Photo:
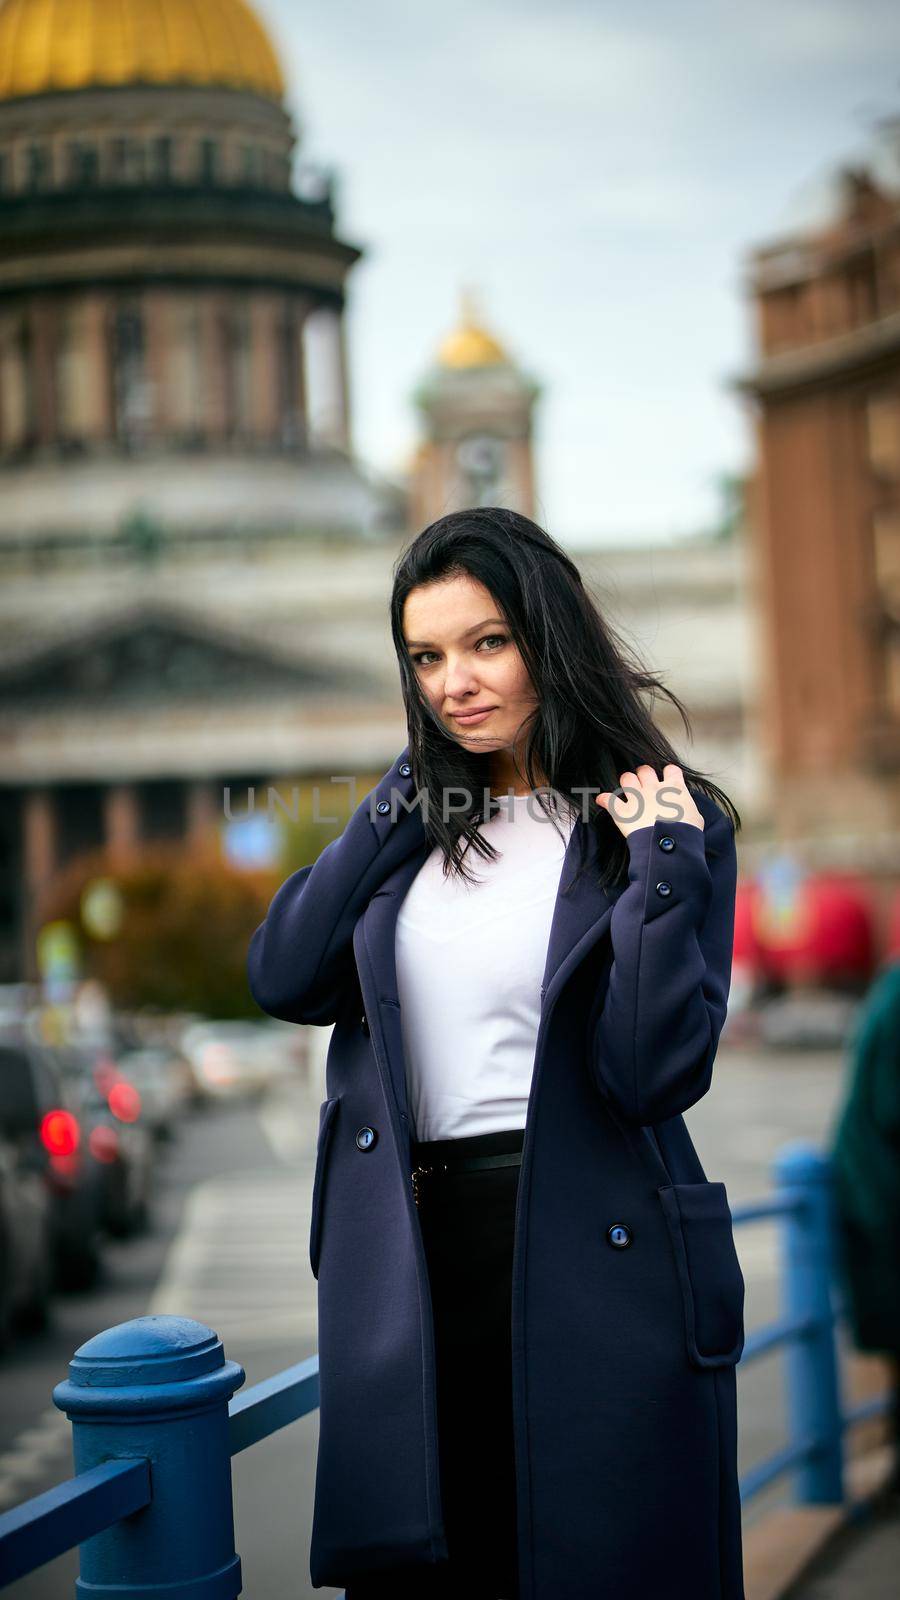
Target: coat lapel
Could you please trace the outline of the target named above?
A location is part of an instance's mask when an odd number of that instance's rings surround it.
[[[373,826],[391,858],[397,860],[372,896],[357,926],[353,942],[369,1017],[379,1030],[394,1098],[398,1109],[408,1117],[403,1046],[395,954],[396,924],[402,902],[430,851],[419,807],[407,812],[398,803],[395,818],[372,811]],[[550,1009],[567,978],[606,930],[621,888],[606,893],[596,882],[598,846],[596,831],[578,817],[573,828],[563,862],[552,921],[541,990],[543,1015]],[[379,787],[389,799],[392,787],[408,801],[415,792],[411,777],[398,777],[396,766]],[[582,835],[588,848],[588,865],[577,883]]]

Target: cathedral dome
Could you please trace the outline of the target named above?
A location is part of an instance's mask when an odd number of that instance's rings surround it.
[[[286,88],[277,56],[263,24],[245,0],[0,0],[0,100],[70,90],[126,85],[215,86],[247,90],[280,102]]]

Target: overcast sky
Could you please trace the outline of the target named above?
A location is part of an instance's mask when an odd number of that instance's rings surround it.
[[[456,319],[460,284],[476,286],[487,323],[544,389],[536,411],[537,519],[566,544],[662,540],[705,527],[716,517],[716,475],[745,467],[751,448],[749,421],[727,384],[751,356],[751,322],[743,291],[744,253],[816,213],[829,169],[872,152],[875,119],[900,114],[900,4],[888,0],[756,0],[751,7],[724,0],[638,0],[627,7],[596,0],[426,0],[337,0],[329,8],[306,0],[258,0],[290,78],[289,105],[301,127],[303,155],[338,168],[338,233],[366,251],[350,278],[348,325],[355,448],[371,464],[392,473],[405,466],[418,433],[410,392]]]

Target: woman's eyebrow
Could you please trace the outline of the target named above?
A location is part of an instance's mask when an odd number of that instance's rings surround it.
[[[497,617],[492,617],[478,623],[465,630],[459,637],[466,638],[471,634],[489,625],[498,624],[505,627],[507,624]],[[408,648],[427,647],[431,647],[432,641],[413,640],[406,640]]]

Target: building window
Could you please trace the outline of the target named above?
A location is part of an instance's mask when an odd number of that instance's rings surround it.
[[[140,821],[140,835],[142,839],[182,839],[187,831],[187,793],[185,784],[179,780],[146,781],[137,786]]]
[[[31,191],[43,189],[49,186],[51,174],[50,149],[44,144],[30,144],[26,150],[26,188]]]
[[[874,560],[876,581],[884,610],[900,625],[900,508],[891,508],[876,513],[873,523]]]
[[[249,309],[246,305],[236,305],[224,323],[226,387],[226,424],[229,434],[240,436],[250,431],[252,382],[251,368],[252,342]]]
[[[117,137],[110,142],[110,175],[113,182],[123,184],[143,183],[145,176],[145,147],[139,139]]]
[[[97,147],[77,140],[68,145],[68,167],[69,181],[73,186],[92,187],[97,184],[99,176],[99,162]]]
[[[881,477],[892,480],[900,479],[900,391],[887,391],[870,396],[866,404],[867,443],[869,460],[874,471]]]
[[[30,446],[34,442],[36,418],[31,340],[28,322],[23,316],[13,316],[4,322],[0,320],[0,440],[4,450],[13,452]]]
[[[301,407],[300,368],[302,353],[300,327],[295,308],[288,306],[279,321],[277,339],[279,394],[279,411],[281,442],[285,449],[296,449],[303,442],[303,419]]]
[[[117,439],[128,445],[137,442],[146,431],[150,418],[150,393],[145,374],[145,338],[143,318],[138,306],[130,305],[119,309],[115,314],[113,325],[113,383]]]
[[[214,185],[218,179],[218,158],[219,152],[217,142],[211,139],[203,139],[200,143],[200,182],[205,185]]]
[[[167,135],[160,135],[153,140],[152,149],[152,177],[154,182],[161,184],[168,184],[172,181],[173,163],[173,142],[171,137]]]

